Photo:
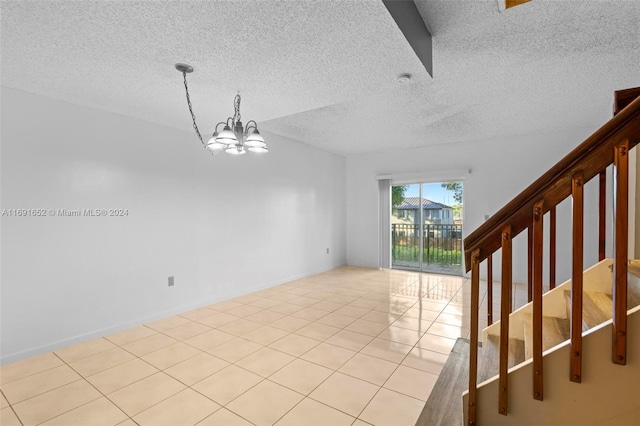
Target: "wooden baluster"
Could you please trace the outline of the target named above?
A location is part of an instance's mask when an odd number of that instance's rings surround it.
[[[572,258],[571,314],[570,331],[571,336],[570,345],[570,381],[581,383],[582,327],[583,299],[583,257],[584,247],[583,243],[584,225],[584,181],[582,172],[578,172],[572,178],[572,223]]]
[[[533,340],[532,344],[533,348],[533,397],[538,400],[543,400],[543,386],[542,327],[543,323],[542,312],[542,305],[543,243],[543,214],[544,201],[542,200],[534,204],[533,213],[533,223],[531,227],[533,236],[532,242],[533,258],[533,288],[532,292],[533,300],[532,312],[533,330]]]
[[[493,298],[492,277],[493,273],[492,260],[492,254],[487,259],[487,315],[488,325],[492,325],[493,321]]]
[[[614,162],[616,167],[615,178],[615,227],[613,301],[613,343],[612,358],[614,363],[626,365],[626,358],[627,308],[627,272],[628,250],[628,153],[629,141],[625,140],[615,147]]]
[[[470,338],[469,383],[468,406],[468,423],[472,426],[476,425],[477,386],[478,339],[479,297],[479,257],[480,251],[477,249],[472,252],[471,259],[471,305]]]
[[[509,333],[509,315],[511,311],[512,285],[512,245],[511,226],[507,225],[502,232],[502,262],[501,295],[500,337],[499,384],[499,413],[503,415],[507,415],[508,399],[508,371]]]
[[[550,290],[555,288],[556,284],[556,219],[556,208],[555,206],[550,209],[550,223],[549,240],[550,238],[549,247],[549,284]]]
[[[528,283],[527,281],[528,287],[527,289],[528,293],[528,302],[532,302],[532,295],[533,263],[533,227],[529,225],[528,230]]]
[[[606,170],[599,173],[599,216],[598,239],[598,243],[599,261],[604,260],[606,255],[605,251],[606,247]]]

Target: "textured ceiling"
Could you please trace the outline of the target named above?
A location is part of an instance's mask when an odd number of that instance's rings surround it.
[[[203,133],[211,133],[215,124],[232,114],[235,91],[241,90],[243,120],[256,119],[262,129],[345,155],[446,143],[580,126],[598,126],[610,117],[613,90],[640,85],[640,0],[537,0],[500,13],[496,0],[416,0],[417,7],[433,35],[434,78],[431,79],[380,0],[330,1],[1,1],[1,85],[187,130],[191,128],[180,74],[172,68],[175,62],[191,63],[196,71],[188,77],[196,115]],[[397,84],[396,75],[408,72],[415,76],[409,84]]]

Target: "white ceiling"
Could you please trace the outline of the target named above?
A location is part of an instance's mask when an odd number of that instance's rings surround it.
[[[202,133],[211,133],[215,124],[233,114],[233,95],[241,90],[243,120],[256,119],[261,129],[345,155],[440,144],[581,126],[597,127],[610,117],[613,90],[640,85],[640,0],[537,0],[500,13],[496,0],[416,0],[419,11],[433,35],[434,75],[431,79],[380,0],[210,1],[94,1],[1,1],[1,81],[4,86],[191,131],[181,75],[172,67],[177,62],[190,63],[196,71],[188,77],[195,111]],[[396,82],[397,74],[412,73],[413,81],[402,86]]]

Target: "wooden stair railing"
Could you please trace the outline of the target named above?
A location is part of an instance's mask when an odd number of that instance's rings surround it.
[[[570,195],[573,201],[572,215],[573,263],[572,267],[570,361],[570,381],[581,382],[582,350],[582,301],[584,202],[584,185],[598,175],[600,192],[598,204],[599,220],[598,240],[599,260],[605,259],[605,213],[606,167],[614,165],[615,194],[613,320],[612,362],[626,365],[627,264],[629,181],[628,159],[630,150],[640,142],[640,87],[615,92],[614,112],[615,116],[467,237],[464,241],[466,272],[471,271],[471,319],[468,406],[468,425],[476,425],[478,361],[478,324],[480,288],[480,263],[487,259],[487,299],[492,301],[492,255],[500,248],[502,257],[501,280],[499,387],[498,412],[504,415],[508,414],[508,371],[509,317],[512,299],[512,239],[526,229],[528,237],[528,295],[533,304],[532,314],[533,332],[533,398],[543,401],[542,310],[543,276],[543,217],[550,211],[550,288],[555,286],[555,248],[556,206]],[[493,323],[492,305],[488,305],[488,323]]]

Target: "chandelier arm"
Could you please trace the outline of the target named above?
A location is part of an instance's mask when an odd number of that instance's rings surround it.
[[[258,129],[257,124],[254,120],[251,120],[247,122],[245,128],[245,132],[248,134],[250,128],[254,128],[256,130]],[[253,123],[253,125],[250,124]]]
[[[218,123],[215,127],[214,132],[214,133],[218,131],[218,127],[221,125],[227,125],[227,123],[223,122]]]
[[[186,73],[187,72],[183,71],[184,87],[185,85],[186,97],[188,106],[192,119],[193,123],[193,127],[196,133],[204,148],[206,148],[206,145],[201,135],[197,125],[196,122],[196,118],[193,111],[187,84]]]

